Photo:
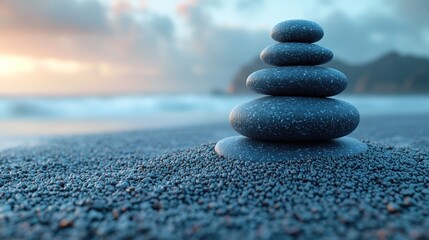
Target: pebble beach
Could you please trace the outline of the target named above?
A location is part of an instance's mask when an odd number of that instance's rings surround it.
[[[358,128],[351,136],[365,142],[369,148],[368,152],[352,157],[291,161],[285,160],[272,163],[252,162],[227,159],[218,156],[214,150],[215,142],[234,133],[232,129],[225,123],[177,128],[55,138],[44,141],[40,145],[11,148],[0,152],[0,239],[79,239],[97,238],[110,239],[327,239],[429,239],[429,148],[429,115],[399,116],[368,116],[363,118]]]

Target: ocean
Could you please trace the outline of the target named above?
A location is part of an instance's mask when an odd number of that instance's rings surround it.
[[[28,136],[45,136],[83,134],[130,130],[172,127],[219,122],[227,123],[230,110],[235,106],[260,96],[254,95],[243,95],[237,96],[206,94],[158,94],[154,95],[114,96],[108,97],[32,97],[0,98],[0,138],[4,138]],[[362,116],[388,114],[394,115],[429,114],[429,96],[421,95],[387,96],[376,96],[372,95],[356,96],[339,95],[335,97],[353,104],[360,112]]]

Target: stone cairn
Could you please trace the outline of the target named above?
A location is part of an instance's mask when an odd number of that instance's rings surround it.
[[[246,81],[247,86],[255,92],[268,95],[237,106],[230,112],[230,123],[234,130],[243,135],[226,138],[218,142],[215,149],[218,154],[227,158],[268,161],[344,156],[354,155],[366,151],[368,147],[360,141],[344,136],[352,132],[358,125],[360,116],[357,109],[348,103],[328,97],[341,93],[347,87],[347,79],[344,74],[334,69],[320,66],[316,66],[330,61],[333,57],[333,53],[329,50],[313,43],[319,41],[324,35],[323,29],[317,23],[306,20],[289,20],[278,24],[272,29],[271,37],[278,42],[264,49],[260,56],[261,60],[276,67],[263,69],[252,73]]]

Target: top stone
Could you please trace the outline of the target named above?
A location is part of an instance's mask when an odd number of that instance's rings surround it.
[[[275,40],[279,42],[294,42],[313,43],[319,41],[323,37],[324,33],[322,27],[318,24],[314,22],[306,20],[289,20],[278,23],[276,26],[274,26],[271,33],[271,37]]]

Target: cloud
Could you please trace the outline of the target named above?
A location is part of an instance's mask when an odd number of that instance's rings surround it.
[[[404,12],[410,11],[396,12],[394,14],[382,13],[369,9],[365,13],[354,18],[337,11],[320,21],[325,30],[325,35],[321,43],[334,50],[334,54],[345,60],[356,63],[368,61],[378,57],[383,54],[390,51],[397,51],[410,54],[422,55],[422,49],[426,49],[429,44],[424,38],[424,30],[428,26],[415,24],[413,19]],[[395,11],[402,6],[402,2],[396,1],[398,5],[391,6]]]
[[[47,57],[73,59],[84,61],[119,61],[123,62],[141,60],[143,55],[149,60],[151,54],[164,51],[167,41],[172,40],[174,33],[174,26],[170,18],[155,14],[143,13],[145,18],[139,21],[135,20],[130,14],[123,14],[112,18],[108,17],[109,9],[97,1],[53,0],[41,0],[34,6],[28,6],[28,1],[22,0],[4,0],[1,5],[0,18],[3,20],[0,25],[0,52],[27,55],[38,57]]]
[[[99,91],[104,91],[103,86],[110,85],[106,82],[120,80],[130,83],[125,85],[131,90],[135,87],[140,87],[142,91],[161,90],[173,78],[167,74],[174,71],[181,54],[174,43],[175,27],[170,17],[136,9],[122,10],[121,14],[108,15],[111,11],[108,6],[102,5],[97,1],[53,0],[41,0],[32,6],[26,0],[4,0],[0,5],[0,54],[6,55],[21,56],[25,59],[39,59],[50,64],[35,68],[34,75],[43,74],[47,77],[51,77],[45,70],[52,70],[56,69],[60,72],[77,73],[75,65],[71,66],[70,62],[78,62],[83,66],[90,68],[82,78],[90,79],[94,82],[104,82]],[[55,75],[55,81],[60,81],[70,79],[65,75]],[[105,91],[114,91],[114,89],[108,89]],[[3,60],[7,63],[14,62]],[[135,81],[141,81],[137,85]],[[137,18],[133,16],[140,14]]]
[[[43,62],[50,60],[49,69],[57,68],[58,72],[73,71],[78,69],[68,63],[80,62],[83,68],[87,69],[85,79],[90,79],[89,73],[97,82],[109,81],[114,78],[129,82],[131,90],[135,86],[151,91],[166,89],[166,90],[189,91],[208,90],[226,86],[234,72],[240,65],[259,53],[269,40],[267,32],[254,32],[239,28],[231,28],[214,25],[210,13],[223,11],[221,1],[188,0],[177,5],[177,12],[190,31],[190,35],[179,39],[171,16],[162,15],[152,12],[148,8],[141,10],[125,1],[116,1],[111,8],[96,1],[54,0],[40,0],[35,8],[30,8],[25,0],[6,0],[1,4],[0,19],[4,20],[0,26],[0,53],[27,56],[32,59],[40,58]],[[62,79],[56,74],[56,79]]]
[[[196,32],[201,30],[203,31],[212,26],[212,19],[209,10],[215,9],[219,10],[222,5],[219,0],[186,0],[177,4],[176,8],[178,15],[185,19],[191,28]]]
[[[251,31],[241,28],[237,28],[215,25],[209,12],[213,10],[213,14],[219,14],[223,11],[221,3],[217,1],[199,1],[191,0],[179,5],[177,9],[181,16],[185,18],[191,30],[191,37],[185,42],[186,61],[190,76],[196,85],[209,87],[209,89],[227,86],[231,77],[238,68],[244,63],[256,56],[270,41],[268,33],[263,31]]]
[[[257,9],[265,4],[265,1],[263,0],[240,0],[236,3],[236,7],[238,11],[249,10],[257,10]]]
[[[115,0],[114,2],[113,0],[112,9],[113,13],[116,15],[126,14],[132,11],[133,10],[133,6],[132,5],[129,1],[125,0]]]
[[[241,0],[230,5],[224,0],[187,0],[176,3],[175,12],[155,12],[151,7],[152,1],[138,1],[114,0],[109,6],[94,0],[38,0],[37,4],[24,0],[2,0],[0,7],[0,55],[25,56],[48,64],[35,64],[34,72],[43,69],[44,78],[53,78],[49,81],[70,81],[77,78],[92,81],[93,90],[97,88],[95,83],[101,84],[100,91],[107,91],[104,87],[111,87],[109,91],[115,91],[115,83],[123,90],[142,91],[172,90],[183,91],[205,91],[226,86],[238,68],[258,55],[263,48],[272,43],[266,23],[257,23],[261,28],[250,28],[245,25],[255,25],[252,19],[246,19],[245,24],[226,24],[213,16],[223,16],[226,9],[246,14],[262,6],[269,12],[270,2],[259,0]],[[370,60],[388,51],[394,50],[421,55],[428,46],[428,37],[424,38],[424,34],[428,34],[428,18],[421,9],[426,9],[427,1],[409,0],[395,0],[383,11],[372,6],[358,15],[352,15],[339,8],[338,1],[327,0],[323,2],[306,3],[315,8],[329,2],[329,10],[319,15],[317,21],[325,28],[325,36],[320,44],[330,48],[336,56],[352,62],[360,62]],[[14,70],[28,70],[28,66],[21,62],[21,67]],[[299,3],[288,2],[288,7],[292,8]],[[285,18],[283,11],[278,11],[279,17]],[[68,75],[59,75],[66,71]],[[36,79],[44,79],[41,75]],[[272,16],[270,22],[277,16]],[[233,20],[240,21],[240,17]],[[7,75],[11,76],[10,70]]]
[[[390,36],[390,32],[386,32],[382,29],[380,30],[375,24],[380,24],[381,22],[375,22],[371,21],[367,24],[362,17],[361,22],[357,22],[340,12],[337,12],[330,15],[320,22],[325,31],[325,35],[319,44],[332,50],[335,56],[350,62],[359,62],[368,60],[378,56],[386,51],[388,51],[390,47],[386,38]],[[378,42],[371,37],[371,33],[381,36]]]
[[[37,2],[30,2],[26,0],[2,0],[0,7],[0,30],[5,31],[11,30],[40,31],[50,31],[58,33],[71,32],[75,33],[84,32],[105,31],[107,28],[107,20],[104,7],[95,1],[82,1],[78,2],[73,0],[64,0],[60,1],[52,0],[39,0]]]
[[[406,20],[410,21],[422,27],[429,28],[428,24],[429,22],[429,16],[428,12],[429,6],[429,1],[425,0],[394,0],[385,2],[393,7],[398,17],[402,17]]]

